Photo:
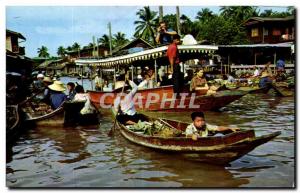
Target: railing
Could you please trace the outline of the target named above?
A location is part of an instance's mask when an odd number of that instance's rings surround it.
[[[255,65],[230,65],[230,67],[228,70],[228,66],[229,65],[225,64],[223,66],[224,70],[223,68],[223,73],[225,68],[226,70],[232,72],[230,71],[241,70],[245,70],[245,71],[249,70],[253,70]],[[294,69],[295,64],[285,64],[285,69],[288,71]],[[264,65],[256,65],[256,67],[260,70],[261,70],[266,66]],[[270,65],[271,69],[275,71],[275,69],[276,65],[272,64]]]

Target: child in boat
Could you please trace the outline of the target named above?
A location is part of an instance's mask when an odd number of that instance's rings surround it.
[[[193,121],[193,123],[192,123],[186,128],[185,133],[187,137],[191,137],[195,140],[199,137],[207,137],[209,133],[209,132],[216,131],[225,131],[230,130],[234,132],[241,129],[237,128],[231,128],[223,126],[217,126],[208,124],[205,122],[204,113],[202,112],[193,112],[191,115],[191,117]]]

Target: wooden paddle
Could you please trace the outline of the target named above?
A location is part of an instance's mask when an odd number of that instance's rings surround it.
[[[117,113],[116,113],[113,126],[110,130],[108,134],[110,136],[112,136],[115,129],[117,118],[119,112],[117,110]],[[123,86],[121,92],[121,96],[123,94],[127,78],[125,74],[125,78]],[[120,102],[118,105],[117,109],[119,110],[121,103],[121,99]]]

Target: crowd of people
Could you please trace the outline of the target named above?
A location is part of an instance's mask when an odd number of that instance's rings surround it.
[[[84,90],[83,86],[78,84],[78,83],[69,82],[65,85],[64,83],[59,80],[54,80],[50,77],[49,76],[45,76],[41,73],[36,76],[36,80],[32,82],[32,88],[33,92],[37,93],[37,94],[36,98],[40,101],[45,103],[51,106],[52,110],[54,110],[62,106],[62,105],[65,101],[74,102],[84,102],[87,104],[83,110],[82,108],[82,112],[87,113],[89,113],[94,110],[93,106],[91,105],[89,96],[88,94],[84,92]]]

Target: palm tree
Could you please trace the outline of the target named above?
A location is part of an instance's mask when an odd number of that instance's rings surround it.
[[[68,51],[72,51],[72,47],[70,46],[69,46],[65,49]]]
[[[250,18],[251,17],[258,16],[258,14],[257,7],[253,6],[222,6],[220,10],[221,11],[221,15],[225,17],[226,18],[231,18],[235,19],[238,23],[241,23],[246,20]]]
[[[152,39],[154,45],[156,45],[155,38],[154,33],[155,35],[156,19],[157,12],[153,11],[150,10],[149,6],[148,6],[141,9],[135,14],[138,16],[139,20],[135,21],[134,24],[137,25],[135,29],[135,33],[134,36],[136,37],[140,37],[144,39],[150,41],[148,40]]]
[[[264,10],[264,12],[260,13],[260,17],[270,17],[274,14],[273,13],[272,9],[267,9],[269,10]]]
[[[78,57],[80,57],[80,46],[76,41],[72,46],[72,50],[74,51],[78,51]]]
[[[215,16],[211,10],[207,8],[205,8],[203,9],[202,7],[201,11],[198,12],[196,18],[197,19],[201,22],[207,22],[212,18]]]
[[[123,45],[129,41],[130,40],[126,39],[125,34],[121,32],[116,33],[118,34],[114,34],[114,46],[117,47]]]
[[[106,34],[105,34],[100,38],[99,39],[99,43],[103,46],[107,48],[109,48],[110,44],[110,40],[108,35]]]
[[[48,52],[48,48],[44,46],[43,45],[40,49],[39,47],[37,52],[39,57],[48,58],[49,58],[50,54]]]
[[[66,54],[65,53],[66,49],[62,46],[59,46],[57,52],[58,55],[62,57]]]

